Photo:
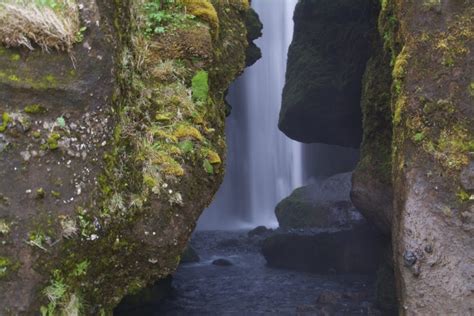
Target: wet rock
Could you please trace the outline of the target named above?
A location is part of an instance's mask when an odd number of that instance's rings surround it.
[[[390,234],[392,221],[393,205],[393,191],[391,183],[382,181],[379,176],[375,172],[358,167],[353,173],[351,195],[351,199],[356,208],[359,210],[368,221],[376,226],[383,232],[388,235]]]
[[[188,245],[182,255],[180,263],[192,263],[199,262],[200,260],[200,258],[198,254],[194,248]]]
[[[248,232],[248,237],[250,237],[261,236],[271,232],[272,230],[267,228],[264,226],[259,226]]]
[[[349,226],[363,220],[360,213],[356,210],[351,202],[349,193],[351,189],[351,173],[345,173],[333,176],[321,182],[296,189],[291,195],[283,200],[276,206],[275,213],[281,228],[325,228]]]
[[[323,292],[322,292],[317,299],[317,303],[328,304],[334,304],[341,301],[343,297],[343,294],[340,292],[332,291],[328,290]]]
[[[230,260],[222,258],[220,258],[215,260],[211,263],[214,265],[219,266],[232,266],[233,264]]]
[[[386,238],[365,223],[351,229],[342,230],[317,232],[313,231],[283,232],[277,233],[263,241],[262,252],[269,266],[280,268],[285,268],[322,274],[343,273],[351,273],[374,274],[381,260],[383,249],[386,245]]]
[[[114,309],[114,315],[120,316],[121,315],[129,315],[136,314],[136,310],[146,308],[151,308],[161,301],[169,297],[172,293],[172,278],[173,277],[169,276],[157,282],[152,286],[143,289],[139,291],[135,294],[124,297],[118,306]]]

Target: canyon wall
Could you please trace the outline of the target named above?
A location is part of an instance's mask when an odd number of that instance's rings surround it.
[[[210,202],[223,177],[225,154],[224,126],[225,112],[224,95],[229,85],[244,68],[248,43],[245,24],[249,10],[248,1],[181,1],[177,7],[159,7],[139,0],[117,1],[78,1],[73,9],[80,23],[72,37],[50,38],[39,32],[38,24],[32,33],[16,8],[5,5],[8,14],[0,16],[0,38],[6,46],[0,48],[0,217],[0,314],[31,314],[40,312],[45,315],[68,314],[110,314],[122,297],[137,291],[174,271],[201,212]],[[43,15],[69,22],[75,15],[61,14],[62,8],[40,8]],[[15,37],[4,32],[13,29],[5,25],[12,16],[18,20]],[[157,15],[167,23],[156,24]]]
[[[302,0],[295,14],[295,38],[289,56],[288,82],[285,88],[279,127],[289,136],[303,142],[317,142],[358,147],[360,134],[352,126],[357,126],[356,107],[361,109],[363,127],[360,162],[353,175],[352,201],[368,220],[386,234],[392,236],[393,257],[388,259],[387,266],[393,265],[396,278],[400,314],[426,314],[460,315],[473,313],[472,285],[473,267],[473,225],[474,197],[473,176],[474,128],[473,85],[474,7],[472,2],[459,0],[433,1],[405,1],[399,0],[361,1],[359,8],[370,8],[368,21],[374,21],[372,25],[351,28],[353,38],[363,40],[364,44],[347,40],[344,23],[351,24],[353,20],[336,18],[345,11],[337,6],[350,9],[351,5],[336,1],[329,6],[324,0]],[[359,80],[360,94],[334,90],[335,78],[341,78],[340,74],[353,68],[354,60],[361,69],[356,76],[343,76],[357,89],[356,85]],[[326,24],[306,17],[311,16],[334,17]],[[298,135],[291,123],[301,122],[304,136]],[[351,51],[351,45],[361,45],[360,55]],[[347,52],[353,52],[349,58],[333,58]],[[345,113],[349,113],[353,121],[347,123]],[[320,91],[332,91],[329,98]],[[347,11],[365,16],[355,9]],[[333,16],[328,8],[337,8]],[[336,62],[340,66],[327,69]],[[340,102],[346,96],[348,102]]]

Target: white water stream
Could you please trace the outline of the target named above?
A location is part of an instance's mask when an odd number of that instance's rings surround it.
[[[285,76],[288,48],[291,42],[293,33],[293,11],[298,0],[252,0],[252,6],[259,15],[264,26],[263,37],[257,40],[256,44],[261,48],[263,57],[257,63],[245,70],[244,74],[233,84],[229,91],[228,100],[233,107],[231,116],[228,118],[226,130],[228,147],[226,173],[223,183],[212,204],[201,217],[198,225],[199,229],[234,229],[264,225],[272,227],[277,226],[274,210],[277,203],[290,194],[292,190],[303,184],[302,163],[302,145],[286,137],[277,127]]]

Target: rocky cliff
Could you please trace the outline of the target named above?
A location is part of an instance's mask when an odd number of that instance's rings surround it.
[[[321,22],[305,18],[306,14],[322,14],[329,7],[325,1],[300,1],[299,9],[308,6],[308,10],[297,11],[293,49],[298,46],[301,51],[290,53],[288,79],[279,127],[290,136],[302,141],[313,141],[357,146],[356,130],[347,128],[345,113],[361,106],[363,121],[363,138],[361,146],[361,160],[353,176],[352,201],[365,217],[385,233],[392,235],[393,256],[401,314],[414,315],[442,314],[447,315],[472,314],[473,236],[474,189],[473,185],[474,133],[473,51],[474,47],[474,7],[471,1],[440,0],[410,1],[398,0],[364,1],[376,18],[371,28],[352,28],[357,34],[355,38],[366,39],[369,46],[368,60],[358,59],[364,75],[359,78],[354,75],[353,82],[360,80],[360,98],[354,93],[348,94],[350,102],[342,103],[335,96],[331,99],[324,96],[321,87],[333,82],[341,72],[334,68],[328,71],[324,68],[334,63],[333,56],[326,53],[326,44],[334,51],[348,52],[351,45],[341,33],[343,21],[334,17],[324,29],[327,33],[301,41],[311,33],[302,30],[321,30]],[[289,123],[298,116],[308,118],[301,120],[305,137],[297,136]],[[353,69],[353,58],[339,59],[349,69]],[[332,122],[325,113],[334,108]],[[331,123],[337,130],[325,126],[321,119]],[[299,86],[291,83],[299,75]]]
[[[247,33],[245,23],[249,10],[248,1],[169,1],[166,6],[156,1],[86,1],[50,1],[44,4],[20,4],[3,0],[0,20],[0,130],[0,314],[109,314],[124,295],[131,294],[172,272],[179,262],[181,254],[202,210],[207,206],[222,180],[225,151],[224,129],[225,107],[223,98],[230,82],[242,71],[246,61]],[[51,20],[58,32],[44,32],[52,29]]]
[[[395,265],[402,314],[470,314],[473,310],[472,286],[474,269],[473,224],[474,200],[473,192],[474,112],[473,74],[474,62],[474,5],[469,1],[387,1],[382,4],[381,26],[386,46],[392,55],[392,74],[393,78],[391,103],[393,128],[392,157],[392,174],[394,194],[393,235]]]

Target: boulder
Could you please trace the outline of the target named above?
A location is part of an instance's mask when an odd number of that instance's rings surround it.
[[[222,258],[220,258],[215,260],[211,263],[214,265],[219,266],[232,266],[233,264],[230,260]]]
[[[301,231],[279,232],[263,241],[262,252],[269,266],[279,268],[285,268],[322,274],[339,273],[351,273],[374,274],[379,264],[384,245],[385,238],[372,228],[365,224],[351,229],[321,232]]]
[[[279,127],[287,136],[298,141],[308,143],[322,143],[353,147],[358,147],[362,138],[362,131],[360,102],[361,90],[361,80],[370,51],[370,31],[375,28],[376,16],[372,2],[368,0],[347,1],[343,0],[303,0],[298,2],[294,16],[295,26],[293,41],[290,47],[288,57],[288,67],[279,122]]]
[[[313,184],[297,189],[288,197],[283,200],[276,206],[275,213],[281,228],[327,228],[349,226],[362,220],[362,218],[351,202],[349,194],[351,187],[351,173],[339,174]]]
[[[248,237],[256,237],[265,235],[272,232],[272,229],[268,229],[267,227],[263,226],[259,226],[248,232]]]

